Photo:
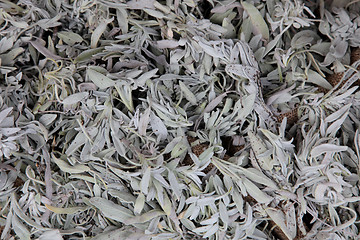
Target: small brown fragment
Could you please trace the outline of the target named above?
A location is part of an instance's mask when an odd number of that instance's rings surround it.
[[[226,136],[221,138],[222,142],[222,145],[226,151],[227,156],[228,154],[229,156],[229,158],[235,155],[236,153],[244,148],[244,145],[234,145],[233,140],[234,142],[233,137]],[[228,160],[226,159],[225,158],[226,154],[225,156],[224,155],[224,160]]]
[[[360,48],[358,47],[356,48],[355,48],[351,51],[351,55],[350,60],[351,64],[352,64],[360,59]]]
[[[344,72],[338,72],[340,73],[335,73],[328,75],[327,74],[326,80],[334,87],[340,82],[344,74]],[[319,87],[318,89],[319,91],[324,93],[325,95],[329,90],[322,87]],[[340,86],[339,87],[339,88],[343,86],[345,82],[346,81],[342,82]]]
[[[340,82],[344,74],[344,72],[338,72],[340,73],[336,73],[329,75],[328,75],[327,79],[330,84],[334,87]],[[338,87],[344,86],[342,85],[346,82],[344,82]]]
[[[340,82],[344,74],[344,72],[339,72],[341,73],[336,73],[332,74],[327,77],[328,82],[334,87]],[[359,78],[356,82],[355,81],[351,87],[358,85],[359,87],[360,83],[360,79]],[[339,89],[344,86],[344,85],[347,81],[348,80],[344,80],[339,86],[337,89]],[[350,78],[351,77],[347,78],[350,79]],[[360,65],[359,68],[360,70]]]
[[[184,159],[182,163],[183,165],[188,166],[192,164],[193,164],[193,162],[190,156],[188,155],[190,154],[187,154]]]
[[[298,109],[297,107],[292,110],[288,112],[284,113],[281,114],[277,116],[277,118],[278,122],[282,122],[282,121],[286,116],[287,118],[287,124],[291,125],[295,124],[298,120]]]
[[[344,72],[340,72],[338,73],[334,73],[329,75],[328,74],[326,78],[329,83],[334,87],[340,82],[344,74]],[[330,90],[320,87],[317,89],[325,94]],[[344,85],[346,81],[344,81],[340,84],[339,88],[340,88]]]
[[[329,90],[325,88],[322,87],[318,87],[318,91],[323,93],[326,94]]]
[[[257,204],[257,202],[252,196],[248,195],[244,197],[243,196],[244,201],[245,201],[251,205],[249,206],[255,206],[253,205]]]
[[[334,73],[327,76],[327,79],[330,84],[334,87],[339,83],[344,75],[344,72],[340,72],[338,73]],[[351,64],[352,64],[360,59],[360,48],[355,48],[351,51],[351,55],[350,60]],[[339,88],[340,88],[344,85],[346,81],[344,81],[340,84]],[[360,83],[359,79],[355,84],[359,85]],[[360,67],[360,65],[358,68],[359,71]]]
[[[14,187],[19,187],[23,185],[24,183],[24,182],[21,178],[17,177],[14,183]]]
[[[209,145],[204,143],[200,143],[202,144],[198,144],[194,146],[191,148],[193,153],[198,157],[207,149]]]
[[[334,87],[340,82],[344,74],[344,72],[340,72],[338,73],[334,73],[327,76],[327,81]],[[351,64],[352,64],[357,61],[360,60],[360,48],[354,48],[353,50],[352,48],[350,60]],[[319,91],[327,94],[328,90],[321,87],[319,87]],[[346,81],[343,81],[338,88],[340,88],[344,85]],[[358,80],[358,81],[353,84],[360,85],[360,80]],[[360,66],[359,65],[358,70],[360,70]]]

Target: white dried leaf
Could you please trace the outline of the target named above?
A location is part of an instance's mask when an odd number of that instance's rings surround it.
[[[340,118],[345,114],[347,114],[347,113],[352,105],[351,103],[349,104],[347,104],[342,107],[337,111],[331,114],[324,119],[325,123],[329,123],[339,119]]]
[[[181,195],[182,195],[181,190],[182,192],[182,188],[179,183],[174,173],[170,170],[168,170],[168,177],[170,185],[173,190],[174,194],[176,195],[177,199],[180,199]]]
[[[308,70],[307,81],[315,84],[326,89],[332,89],[333,87],[328,81],[319,74],[316,72],[310,69]]]
[[[62,18],[62,14],[57,14],[56,16],[51,19],[42,19],[38,21],[37,22],[36,24],[45,30],[48,30],[49,28],[53,28],[61,25],[61,22],[58,21]]]
[[[315,158],[325,153],[334,153],[343,151],[347,151],[348,147],[346,146],[340,146],[333,144],[322,144],[313,148],[310,153],[311,155],[311,157]]]
[[[278,187],[275,182],[260,171],[254,168],[241,168],[244,175],[251,180],[257,183],[259,183],[274,189],[278,189]]]
[[[264,154],[267,150],[267,148],[263,141],[251,131],[248,131],[248,135],[250,143],[256,157],[259,162],[260,166],[265,170],[269,171],[273,169],[274,164],[274,160],[268,155],[264,155]]]
[[[135,202],[134,209],[134,213],[136,214],[140,214],[144,207],[145,203],[145,198],[144,194],[140,193],[139,194]]]
[[[147,127],[150,121],[150,114],[151,110],[149,107],[148,110],[147,108],[143,114],[141,114],[138,127],[139,134],[144,135],[146,134]]]
[[[131,9],[137,9],[142,10],[144,8],[150,8],[148,9],[154,8],[154,4],[155,0],[131,0],[126,3],[129,7]]]
[[[143,74],[135,80],[136,85],[142,87],[145,85],[146,81],[150,79],[155,76],[155,75],[158,71],[158,69],[156,68]]]
[[[12,220],[12,228],[16,235],[18,237],[22,240],[28,240],[32,239],[29,237],[31,236],[30,232],[26,227],[19,219],[16,215],[13,215]]]
[[[75,151],[83,145],[84,145],[87,140],[87,139],[84,133],[80,132],[76,135],[76,136],[74,140],[73,139],[70,145],[66,150],[65,154],[68,156],[72,155]]]
[[[45,231],[44,234],[43,232],[39,238],[39,240],[46,240],[50,239],[55,240],[63,240],[63,238],[61,234],[59,229],[57,229],[53,230]]]
[[[287,229],[289,230],[289,233],[291,237],[291,239],[294,239],[296,237],[297,233],[297,232],[296,213],[294,204],[292,203],[288,203],[285,209],[285,216]]]
[[[335,137],[338,131],[343,125],[344,122],[348,116],[348,112],[346,113],[337,120],[330,125],[326,130],[326,134],[330,136]]]
[[[247,179],[243,179],[243,184],[244,184],[249,195],[254,198],[257,202],[267,204],[271,202],[274,199],[262,191],[253,183]]]
[[[72,174],[80,173],[89,171],[90,169],[89,167],[83,164],[79,164],[73,165],[72,166],[64,161],[64,160],[57,158],[56,158],[54,154],[51,154],[52,158],[52,159],[59,167],[63,172],[66,172]]]
[[[124,191],[120,191],[113,189],[109,189],[109,191],[108,191],[111,196],[115,197],[120,200],[120,202],[132,204],[135,204],[136,200],[136,198],[130,193]]]
[[[324,199],[325,193],[328,189],[329,186],[325,184],[318,184],[314,189],[314,194],[313,192],[314,198],[318,201],[324,202],[322,201],[326,200]]]
[[[14,39],[13,37],[7,38],[8,37],[3,37],[0,41],[0,54],[4,53],[12,48],[14,43]]]
[[[197,104],[197,100],[196,97],[183,82],[179,81],[179,85],[181,89],[181,90],[184,94],[185,98],[192,104],[195,105]]]
[[[256,80],[259,73],[259,70],[256,68],[239,64],[227,64],[225,68],[226,73],[230,75],[236,75],[253,81]]]
[[[220,218],[225,225],[226,227],[229,223],[229,217],[227,209],[225,205],[222,201],[220,201],[219,206],[219,208]]]
[[[0,123],[2,123],[7,116],[12,112],[13,108],[14,107],[11,107],[7,108],[1,111],[0,114]]]
[[[150,124],[153,131],[160,139],[161,140],[163,140],[167,138],[168,132],[166,127],[162,120],[152,112],[151,111],[150,118]]]
[[[172,158],[176,158],[178,157],[182,154],[188,150],[188,145],[185,144],[181,141],[180,141],[172,148],[171,155]]]
[[[83,51],[74,59],[74,63],[78,63],[83,61],[90,60],[95,54],[100,53],[103,49],[103,47],[99,47],[99,48],[90,49]]]
[[[175,48],[179,46],[179,41],[173,40],[160,40],[156,42],[158,48],[161,49],[171,48]]]
[[[15,58],[25,51],[25,49],[21,47],[17,47],[19,48],[14,48],[7,53],[3,54],[0,55],[0,59],[1,65],[6,66],[6,65],[11,66],[15,63],[14,62]],[[49,52],[53,59],[59,59],[61,58],[54,55]]]
[[[117,8],[116,11],[117,21],[122,32],[122,34],[127,34],[128,32],[128,14],[126,10],[122,8]],[[129,4],[129,3],[130,2],[126,3]]]
[[[72,207],[62,208],[53,206],[46,204],[45,203],[46,208],[53,212],[57,214],[74,214],[79,212],[83,212],[85,211],[90,207]]]
[[[151,169],[149,166],[145,171],[141,180],[140,184],[140,188],[143,193],[147,195],[149,190],[150,181],[151,177]]]
[[[206,53],[214,58],[223,58],[223,54],[221,53],[216,49],[215,49],[206,43],[203,43],[200,39],[198,43],[199,45],[205,52]]]
[[[45,126],[46,127],[47,127],[52,124],[57,117],[57,114],[45,114],[43,115],[39,118],[39,122]]]
[[[122,228],[120,228],[103,232],[97,235],[92,238],[94,240],[120,240],[118,239],[127,240],[149,240],[154,236],[151,234],[146,234],[144,233],[140,230],[136,228],[130,228],[126,227],[126,229]]]
[[[287,228],[285,220],[286,220],[283,212],[277,209],[271,208],[266,208],[265,210],[266,212],[269,216],[276,224],[282,231],[286,236],[289,239],[293,239],[292,236],[292,232],[294,231],[291,231]]]
[[[65,105],[71,105],[76,104],[80,102],[89,96],[89,93],[87,92],[81,92],[77,93],[70,95],[63,100],[62,103]]]
[[[199,156],[199,160],[201,165],[202,165],[208,162],[213,157],[214,153],[214,147],[212,147],[214,146],[210,147],[204,150]]]
[[[151,220],[160,216],[165,215],[165,212],[161,210],[153,209],[141,215],[130,218],[125,221],[125,224],[137,224],[149,222]]]
[[[165,16],[162,12],[155,10],[151,9],[143,8],[143,11],[150,15],[150,16],[161,19],[165,17]]]

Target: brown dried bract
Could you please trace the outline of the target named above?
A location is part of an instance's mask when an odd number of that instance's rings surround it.
[[[360,48],[358,48],[360,47],[356,48],[351,51],[351,55],[350,59],[351,63],[352,64],[360,59]]]
[[[226,155],[224,156],[224,160],[228,160],[227,159],[233,156],[238,152],[244,148],[244,145],[234,145],[233,142],[233,137],[232,137],[227,136],[222,138],[222,145],[226,151]],[[228,156],[227,158],[225,157]]]
[[[291,125],[295,124],[298,120],[298,109],[297,107],[292,110],[288,112],[284,113],[281,114],[277,116],[277,118],[278,122],[282,122],[282,121],[286,116],[287,118],[287,124]]]
[[[19,177],[17,178],[16,179],[14,183],[14,187],[19,187],[23,185],[24,183],[24,181],[20,178]]]
[[[330,84],[334,87],[340,82],[344,74],[344,72],[340,72],[338,73],[334,73],[328,76],[327,79]],[[342,87],[343,86],[345,82],[342,82],[340,86],[338,87]]]
[[[334,87],[339,83],[344,75],[344,72],[340,72],[338,73],[334,73],[327,76],[327,81]],[[350,62],[352,64],[360,59],[360,48],[354,48],[351,52]],[[325,93],[329,92],[328,91],[327,89],[320,87],[319,86],[319,91]],[[339,86],[338,88],[340,88],[344,85],[346,81],[343,81]],[[359,80],[353,84],[360,85],[360,80]],[[359,65],[358,70],[360,69],[360,66]]]
[[[332,74],[327,77],[328,82],[334,87],[340,82],[344,74],[344,72],[339,72],[341,73],[336,73]],[[341,83],[338,87],[337,89],[341,89],[339,88],[343,87],[347,80],[346,80],[342,82]],[[358,80],[351,86],[353,87],[355,85],[360,85],[360,80]],[[349,77],[348,79],[350,79]]]

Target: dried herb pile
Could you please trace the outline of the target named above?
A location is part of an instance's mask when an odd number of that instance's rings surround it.
[[[360,3],[347,1],[255,0],[251,1],[215,0],[62,0],[22,0],[16,1],[0,0],[0,239],[115,239],[359,239],[360,113],[359,70],[360,24]]]

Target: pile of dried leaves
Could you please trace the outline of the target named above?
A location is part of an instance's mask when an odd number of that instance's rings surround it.
[[[167,239],[355,239],[359,237],[360,115],[360,95],[359,88],[360,1],[340,1],[258,0],[246,1],[224,0],[22,0],[16,1],[0,0],[0,213],[1,239]]]

